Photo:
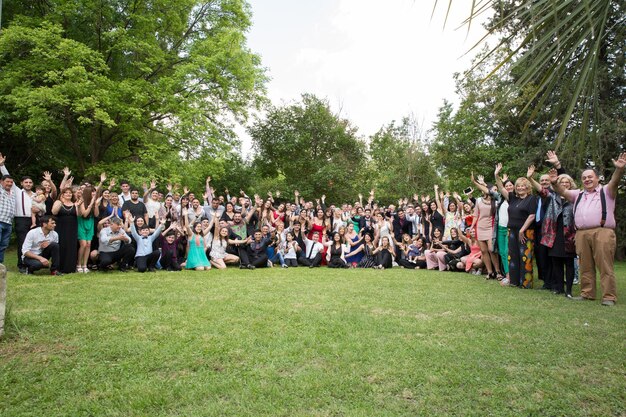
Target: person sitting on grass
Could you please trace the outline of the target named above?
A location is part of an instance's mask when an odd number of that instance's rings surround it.
[[[102,271],[110,270],[110,266],[117,262],[120,272],[126,272],[129,264],[131,263],[135,252],[130,244],[131,240],[122,227],[122,220],[116,217],[108,218],[102,220],[108,219],[108,226],[103,228],[99,233],[99,239],[98,258],[99,260],[98,269]]]
[[[213,235],[213,241],[210,253],[210,261],[212,265],[219,269],[226,269],[226,264],[235,264],[240,262],[240,258],[233,254],[228,253],[227,249],[229,245],[243,245],[251,242],[250,236],[246,239],[233,239],[229,237],[231,232],[227,225],[227,221],[218,219],[214,216],[210,222],[215,223],[215,227]],[[221,222],[223,226],[220,225]]]
[[[459,237],[466,246],[466,250],[469,250],[469,255],[461,257],[456,266],[458,270],[463,270],[474,275],[482,275],[482,269],[484,265],[482,259],[481,260],[482,254],[481,249],[477,239],[475,229],[469,229],[470,239],[461,233]]]
[[[137,249],[135,255],[135,262],[138,272],[142,273],[147,271],[156,272],[155,267],[160,255],[159,250],[153,250],[153,243],[159,236],[163,226],[165,219],[161,219],[160,223],[156,230],[150,235],[150,229],[147,224],[142,225],[138,232],[135,226],[135,218],[131,216],[130,218],[131,224],[131,233],[137,245]]]
[[[267,249],[271,241],[269,238],[264,238],[261,230],[257,229],[254,233],[254,239],[248,245],[248,253],[250,264],[251,265],[256,268],[262,268],[267,267],[272,265],[268,258],[267,253]]]
[[[322,259],[322,252],[324,248],[322,244],[319,240],[319,231],[314,231],[311,236],[311,239],[308,239],[305,235],[302,236],[305,247],[303,249],[304,251],[298,259],[298,263],[304,266],[308,266],[311,268],[320,266]]]
[[[60,254],[58,234],[54,230],[56,226],[56,219],[52,216],[45,215],[41,217],[41,227],[30,230],[27,234],[21,251],[23,255],[22,259],[27,268],[27,273],[31,274],[38,270],[45,268],[50,268],[50,275],[62,276],[63,274],[58,271]]]
[[[162,269],[169,271],[181,271],[182,268],[178,260],[178,247],[180,240],[178,229],[178,224],[174,222],[171,222],[168,228],[163,231],[161,235],[161,256],[159,260]]]

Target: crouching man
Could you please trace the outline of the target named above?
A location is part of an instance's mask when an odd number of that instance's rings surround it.
[[[110,219],[110,225],[101,230],[99,236],[99,263],[98,268],[102,271],[107,271],[111,265],[118,262],[120,272],[126,272],[130,263],[133,261],[135,249],[130,245],[131,239],[122,228],[122,223],[121,219],[115,217]]]
[[[36,228],[29,231],[26,236],[22,248],[22,259],[27,269],[27,273],[31,274],[40,269],[49,268],[51,275],[61,276],[63,274],[58,271],[60,251],[59,246],[59,239],[58,235],[54,230],[56,226],[56,219],[52,216],[45,215],[41,217],[41,227]]]

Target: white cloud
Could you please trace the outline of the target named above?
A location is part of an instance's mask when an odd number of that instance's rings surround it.
[[[251,48],[262,55],[264,65],[269,68],[272,79],[268,86],[269,97],[275,103],[299,99],[301,93],[311,93],[327,98],[337,112],[341,106],[342,115],[359,127],[360,134],[367,136],[376,132],[382,125],[412,113],[430,127],[444,98],[454,100],[453,73],[467,69],[471,56],[461,57],[485,32],[476,21],[468,37],[466,28],[453,30],[469,13],[469,8],[461,8],[461,2],[454,2],[447,26],[443,29],[445,7],[438,8],[434,20],[430,19],[433,5],[431,1],[389,0],[382,2],[352,0],[322,1],[315,7],[309,4],[276,0],[252,1],[254,25],[248,39]],[[249,151],[249,141],[244,138],[244,152]]]

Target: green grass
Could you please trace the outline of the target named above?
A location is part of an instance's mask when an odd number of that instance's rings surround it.
[[[470,275],[396,269],[385,271],[293,268],[287,270],[223,271],[139,274],[97,273],[59,277],[9,275],[10,312],[8,335],[0,344],[0,415],[65,416],[171,416],[220,415],[255,416],[474,415],[623,416],[626,412],[625,332],[626,312],[623,303],[609,309],[596,302],[571,302],[543,291],[502,288],[497,283]],[[625,291],[626,264],[617,265],[618,287]],[[14,266],[14,256],[6,264]]]

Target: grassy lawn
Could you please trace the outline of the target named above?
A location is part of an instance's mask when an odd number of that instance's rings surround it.
[[[63,277],[9,275],[10,312],[8,334],[0,344],[0,415],[65,416],[122,415],[126,416],[265,415],[280,416],[453,415],[622,416],[626,414],[626,309],[623,301],[613,308],[602,307],[599,302],[572,302],[542,291],[506,288],[472,275],[396,269],[386,271],[292,268],[241,272],[237,269],[204,272],[67,275]],[[626,300],[626,264],[617,265],[618,289]],[[15,254],[6,263],[15,269]]]

